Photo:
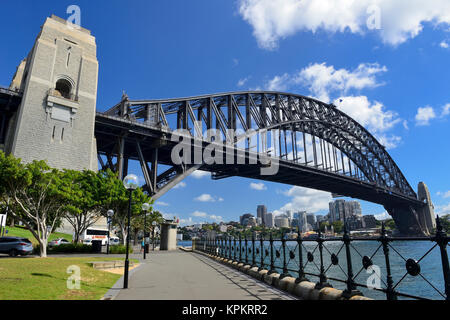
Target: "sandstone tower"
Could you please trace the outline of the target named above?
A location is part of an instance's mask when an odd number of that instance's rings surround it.
[[[22,102],[16,115],[10,124],[5,145],[5,153],[10,153],[26,162],[30,162],[36,159],[45,160],[52,167],[79,170],[87,169],[98,170],[96,146],[94,135],[98,75],[98,62],[96,56],[96,42],[90,31],[71,24],[62,19],[52,15],[44,24],[31,51],[19,66],[10,87],[11,90],[23,92]]]
[[[418,183],[418,193],[417,195],[419,200],[423,202],[424,204],[423,208],[419,212],[419,221],[423,229],[426,229],[427,232],[430,233],[436,228],[436,218],[434,212],[434,206],[431,200],[430,194],[427,185],[423,182]]]

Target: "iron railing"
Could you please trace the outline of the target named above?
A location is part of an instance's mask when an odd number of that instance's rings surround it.
[[[351,237],[345,225],[343,237],[326,237],[319,232],[316,239],[303,238],[299,232],[297,239],[288,239],[284,236],[280,239],[274,239],[271,232],[268,238],[260,235],[257,239],[254,233],[250,239],[239,234],[238,238],[224,233],[212,238],[194,240],[194,249],[261,269],[267,269],[271,273],[280,273],[280,278],[295,276],[297,282],[307,281],[309,277],[319,278],[315,288],[334,287],[344,290],[343,296],[349,298],[355,295],[364,295],[377,299],[395,300],[400,299],[435,300],[450,300],[450,278],[448,252],[449,238],[442,227],[438,217],[436,234],[429,237],[391,237],[387,235],[384,224],[382,224],[381,236],[374,238]],[[418,260],[406,257],[405,248],[408,250],[407,254],[419,256]],[[361,278],[366,269],[366,284]],[[428,245],[431,247],[422,251],[423,247]],[[355,266],[359,268],[358,272],[354,273]]]

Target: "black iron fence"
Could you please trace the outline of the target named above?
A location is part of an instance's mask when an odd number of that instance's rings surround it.
[[[195,240],[194,245],[197,250],[263,269],[267,269],[271,273],[280,273],[280,279],[289,276],[295,277],[297,282],[318,280],[315,288],[334,287],[344,290],[344,297],[350,298],[355,295],[364,295],[377,299],[395,300],[399,299],[438,300],[450,300],[450,277],[448,253],[449,238],[443,230],[438,217],[436,234],[430,237],[405,238],[388,236],[383,223],[381,234],[378,238],[351,237],[345,226],[343,237],[327,237],[320,233],[315,239],[303,238],[299,232],[296,239],[288,239],[284,236],[280,239],[274,239],[271,233],[267,236],[253,234],[250,239],[242,236],[219,235],[214,238]]]

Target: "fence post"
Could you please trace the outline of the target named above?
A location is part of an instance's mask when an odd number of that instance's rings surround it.
[[[237,261],[236,250],[236,238],[237,237],[233,236],[234,246],[233,245],[234,250],[233,248],[234,254],[234,260],[232,261]]]
[[[274,265],[273,247],[273,241],[274,243],[272,232],[270,232],[270,265],[270,269],[268,273],[269,274],[276,273],[276,271]]]
[[[346,220],[345,211],[344,213],[344,234],[343,239],[346,251],[347,269],[347,288],[343,291],[343,295],[342,296],[347,299],[349,299],[354,296],[359,295],[364,295],[358,290],[357,289],[353,279],[353,274],[351,254],[350,248],[351,240]]]
[[[253,232],[252,235],[252,268],[255,267],[256,267],[256,257],[255,253],[256,255],[255,248],[255,232]]]
[[[305,277],[303,261],[302,248],[303,239],[302,238],[300,227],[298,227],[298,234],[297,241],[298,245],[299,265],[298,277],[295,282],[298,284],[299,283],[305,281],[310,281]]]
[[[327,281],[327,279],[323,262],[323,245],[324,239],[322,236],[321,230],[319,228],[317,243],[318,241],[318,245],[320,256],[320,272],[319,281],[316,285],[315,288],[320,290],[321,289],[327,287],[332,287]]]
[[[265,256],[264,249],[264,238],[262,234],[260,236],[260,266],[258,271],[260,271],[264,269],[264,260]]]
[[[442,265],[444,281],[445,283],[445,288],[446,300],[450,300],[450,272],[449,261],[447,252],[448,238],[441,224],[439,216],[437,216],[436,221],[436,226],[437,230],[435,240],[438,245],[439,245],[440,249]]]
[[[288,272],[286,256],[286,235],[284,231],[282,234],[282,241],[283,259],[283,272],[280,276],[280,279],[282,279],[286,277],[290,277],[291,276]]]
[[[240,232],[239,234],[239,262],[241,262],[242,258],[242,236]]]
[[[389,239],[386,233],[384,221],[382,224],[382,234],[380,240],[382,242],[384,257],[385,255],[385,260],[387,276],[387,290],[386,292],[387,300],[397,300],[397,296],[395,294],[393,287],[393,281],[391,273],[389,254],[389,246],[388,248]]]
[[[248,264],[248,242],[247,235],[245,235],[245,260],[247,266]]]

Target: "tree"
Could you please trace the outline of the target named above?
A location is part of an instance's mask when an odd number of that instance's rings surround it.
[[[334,232],[337,233],[341,233],[343,231],[343,227],[344,225],[342,221],[336,221],[332,223],[333,229],[334,227]]]
[[[81,172],[72,170],[65,170],[63,176],[63,193],[67,203],[64,216],[74,229],[74,242],[78,243],[82,233],[97,222],[101,216],[100,211],[102,196],[100,192],[103,190],[102,185],[105,181],[98,175],[95,172],[86,170]]]
[[[325,232],[325,229],[330,230],[330,223],[327,221],[323,221],[321,222],[320,223],[320,230],[321,232]]]
[[[40,257],[47,257],[47,250],[48,236],[61,219],[65,205],[65,203],[61,188],[62,182],[62,172],[55,169],[51,169],[44,161],[34,161],[26,165],[22,164],[20,159],[17,159],[10,155],[6,157],[3,152],[0,152],[0,194],[7,197],[11,200],[11,209],[10,213],[18,220],[22,222],[33,235],[39,243],[40,247]]]
[[[125,244],[127,236],[128,207],[129,205],[129,192],[124,187],[122,181],[118,179],[115,173],[108,169],[108,170],[99,172],[99,177],[104,180],[100,184],[101,204],[100,213],[105,216],[108,210],[112,209],[115,213],[112,219],[112,223],[118,225],[121,231],[123,244]],[[142,213],[142,203],[151,203],[151,198],[143,192],[142,188],[138,188],[132,192],[132,204],[131,217],[139,217]]]

